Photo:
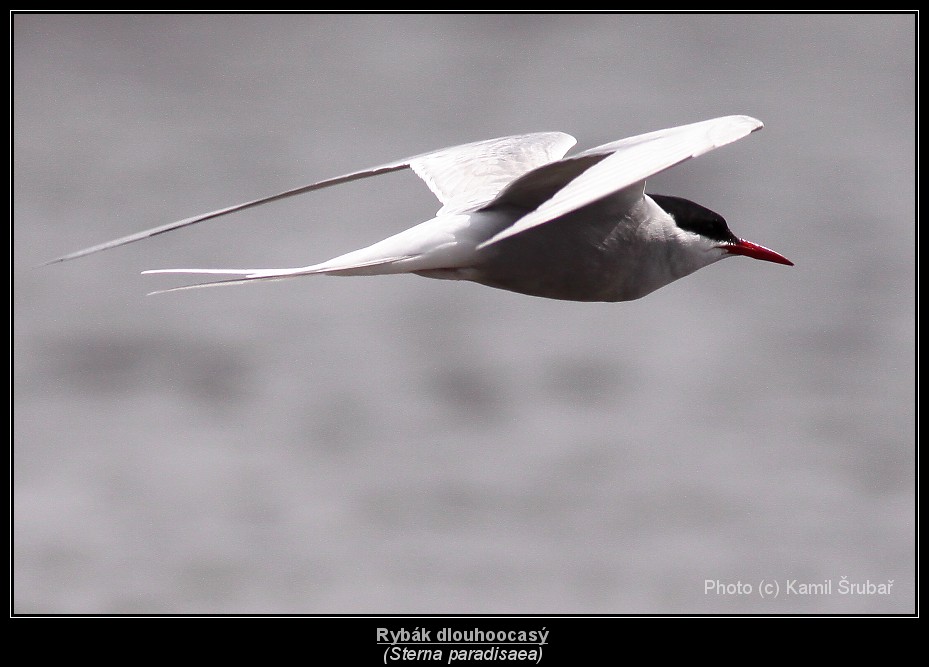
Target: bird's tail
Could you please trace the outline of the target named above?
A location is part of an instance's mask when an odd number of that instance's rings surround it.
[[[317,274],[352,276],[394,274],[447,269],[465,266],[472,260],[477,239],[486,238],[489,229],[497,229],[501,221],[493,215],[476,217],[462,214],[437,217],[367,247],[347,253],[318,264],[297,268],[271,269],[166,269],[143,272],[147,274],[175,273],[238,276],[233,278],[164,290],[157,293],[213,286],[228,286],[257,281],[272,281]]]
[[[143,274],[223,275],[240,277],[195,284],[150,292],[150,295],[209,287],[230,286],[259,281],[278,281],[308,275],[374,275],[388,273],[406,272],[408,269],[397,270],[396,263],[413,258],[410,255],[377,259],[368,262],[338,263],[334,260],[311,266],[296,268],[268,269],[168,269],[146,270]]]

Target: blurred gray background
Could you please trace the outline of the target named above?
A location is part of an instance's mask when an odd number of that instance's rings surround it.
[[[907,15],[372,15],[173,16],[169,15],[17,15],[13,16],[14,613],[683,613],[908,612],[914,611],[915,301],[915,18]],[[365,245],[431,217],[439,205],[410,171],[295,198],[63,265],[35,266],[57,255],[155,225],[425,150],[506,134],[555,129],[572,133],[582,148],[642,132],[733,113],[753,114],[767,124],[762,132],[654,178],[649,191],[690,197],[726,216],[735,233],[785,253],[796,267],[729,259],[631,304],[588,304],[548,301],[469,284],[414,277],[320,278],[148,297],[145,292],[178,283],[140,270],[178,266],[301,266]],[[838,594],[841,581],[894,584],[889,595]],[[786,595],[787,581],[834,584],[832,595]],[[753,585],[752,595],[706,594],[705,580]],[[777,599],[758,596],[761,580],[780,583]]]

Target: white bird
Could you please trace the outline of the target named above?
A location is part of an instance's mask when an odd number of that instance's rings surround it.
[[[620,301],[636,299],[693,272],[734,254],[792,266],[790,261],[774,251],[734,236],[721,215],[683,198],[644,193],[646,179],[682,162],[735,141],[764,126],[759,120],[738,114],[634,136],[564,157],[577,140],[559,131],[504,137],[446,148],[340,176],[154,228],[66,255],[48,263],[71,259],[284,198],[388,172],[411,168],[443,204],[434,218],[370,246],[306,267],[275,269],[165,269],[142,272],[225,275],[238,277],[162,291],[285,279],[318,274],[349,276],[412,273],[432,278],[464,280],[534,296],[579,301]]]

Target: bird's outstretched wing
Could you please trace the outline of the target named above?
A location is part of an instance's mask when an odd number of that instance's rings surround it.
[[[640,197],[646,179],[680,163],[735,141],[763,127],[761,121],[748,116],[736,115],[723,117],[635,136],[603,145],[528,172],[505,188],[488,204],[487,208],[512,201],[538,202],[536,206],[513,224],[481,244],[479,249],[553,220],[627,188],[634,189]]]
[[[295,188],[279,193],[216,210],[129,235],[61,256],[46,263],[50,264],[73,259],[120,246],[207,220],[275,201],[337,185],[386,173],[410,168],[424,181],[443,205],[439,213],[454,213],[478,208],[492,199],[508,184],[531,170],[562,157],[577,141],[569,135],[558,132],[544,132],[504,137],[460,145],[429,152]]]
[[[527,173],[541,166],[560,159],[577,142],[571,135],[558,132],[547,132],[503,137],[430,152],[409,160],[409,166],[428,186],[443,205],[438,214],[451,214],[475,210],[492,200],[510,183]]]

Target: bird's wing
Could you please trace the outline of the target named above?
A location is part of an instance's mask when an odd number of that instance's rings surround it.
[[[632,186],[640,193],[646,179],[682,162],[733,142],[763,127],[762,121],[746,116],[727,116],[636,136],[603,145],[529,172],[501,191],[497,198],[488,204],[487,208],[512,200],[530,202],[541,200],[533,209],[510,226],[478,246],[484,247],[548,222]]]
[[[438,214],[457,213],[474,210],[494,199],[502,189],[521,176],[541,166],[560,159],[577,141],[569,135],[558,132],[547,132],[503,137],[440,150],[422,155],[410,161],[410,167],[428,186],[443,205]]]
[[[494,198],[507,184],[529,171],[563,156],[577,141],[569,135],[558,132],[546,132],[511,136],[470,143],[429,152],[295,188],[283,192],[216,210],[129,235],[61,256],[46,263],[50,264],[73,259],[154,236],[210,219],[275,201],[336,185],[408,168],[421,177],[443,205],[440,213],[463,211],[478,207]]]

